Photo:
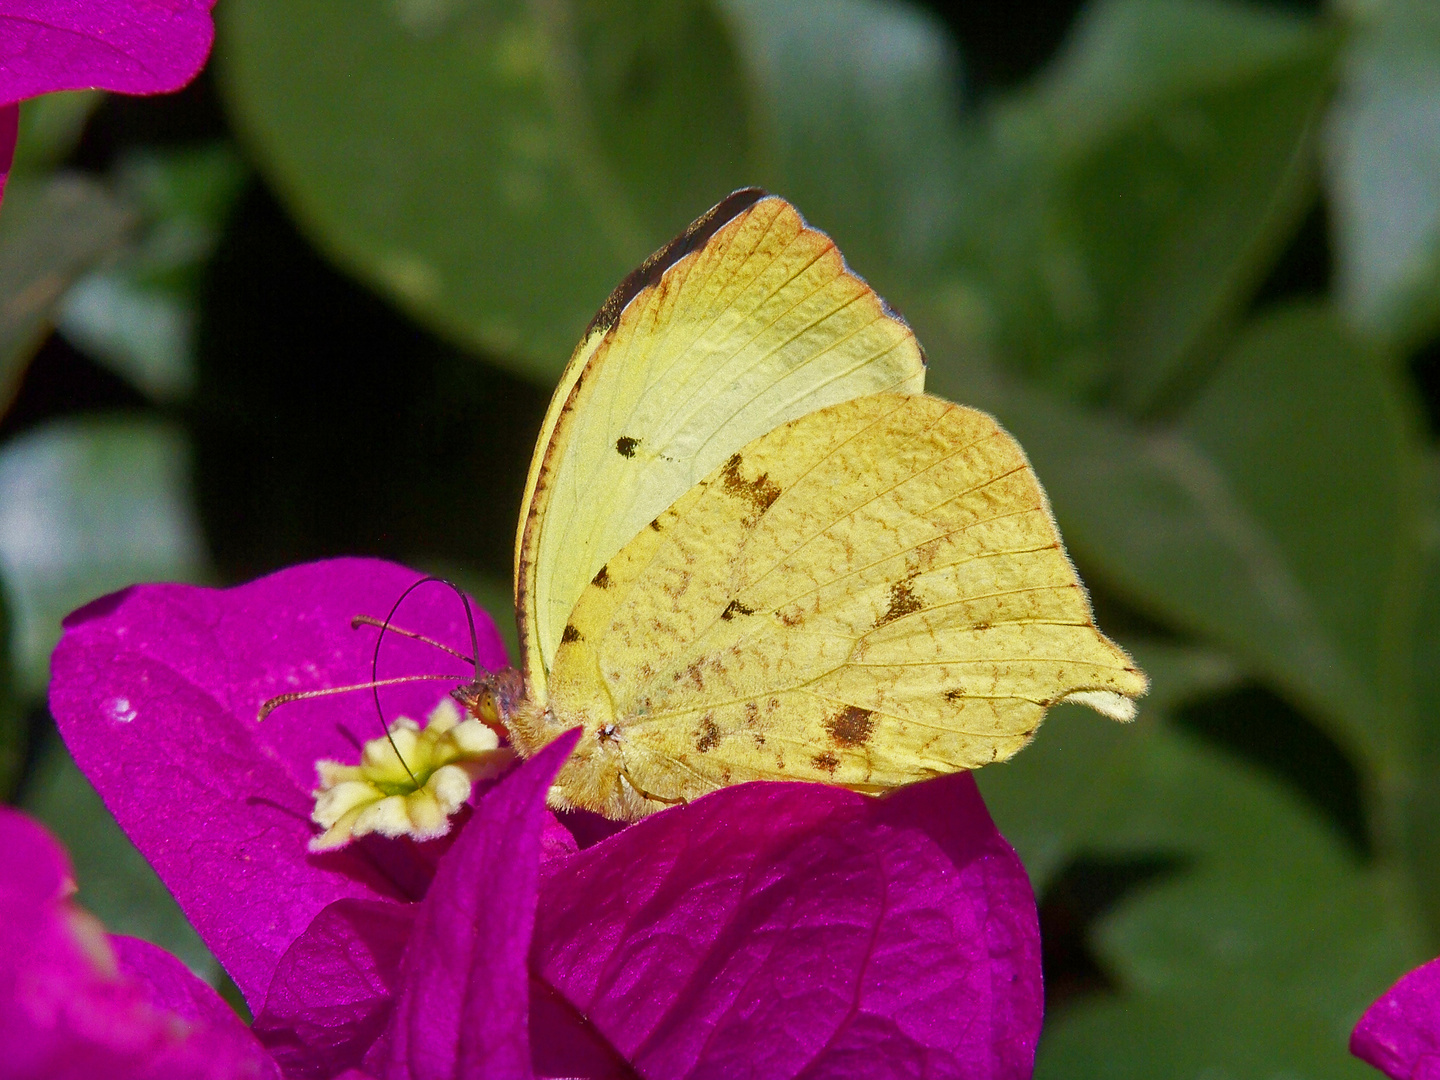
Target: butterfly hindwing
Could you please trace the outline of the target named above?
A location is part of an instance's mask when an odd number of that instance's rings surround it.
[[[572,611],[556,654],[551,699],[558,721],[604,732],[602,761],[589,754],[562,774],[556,789],[570,802],[623,816],[749,779],[819,779],[871,792],[1008,757],[1030,740],[1048,705],[1071,695],[1119,715],[1146,684],[1127,656],[1095,629],[1087,598],[1062,548],[1042,491],[1018,445],[988,415],[921,395],[870,395],[813,412],[751,441],[644,528],[596,573]]]
[[[923,389],[923,357],[910,329],[848,268],[828,236],[809,227],[784,199],[743,191],[724,202],[633,275],[606,304],[567,369],[547,415],[527,489],[517,545],[516,597],[526,681],[535,700],[546,700],[550,673],[571,611],[588,583],[631,537],[746,443],[785,422],[836,402],[885,391],[916,393]]]

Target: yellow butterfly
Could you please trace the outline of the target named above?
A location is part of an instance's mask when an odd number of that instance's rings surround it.
[[[475,717],[502,727],[523,756],[579,724],[584,736],[552,788],[551,803],[629,820],[732,783],[761,779],[824,781],[868,793],[1008,758],[1031,739],[1049,704],[1079,701],[1117,719],[1130,719],[1147,682],[1127,655],[1096,629],[1086,595],[1061,545],[1044,493],[1018,444],[988,415],[923,394],[925,358],[908,325],[847,266],[834,244],[782,199],[751,188],[733,193],[628,277],[603,305],[561,377],[532,461],[517,539],[515,595],[523,668],[498,671],[458,693]]]

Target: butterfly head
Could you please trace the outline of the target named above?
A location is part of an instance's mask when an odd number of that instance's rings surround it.
[[[468,716],[480,722],[506,738],[520,755],[528,757],[563,732],[565,728],[556,724],[541,705],[532,701],[522,672],[514,668],[506,667],[496,671],[482,674],[474,680],[456,687],[450,694]]]
[[[502,734],[505,730],[505,718],[513,714],[518,704],[525,696],[524,678],[516,668],[506,667],[493,672],[480,673],[473,681],[462,684],[451,691],[451,696],[469,716]]]

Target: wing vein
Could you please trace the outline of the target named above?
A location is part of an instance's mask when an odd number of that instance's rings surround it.
[[[879,492],[872,498],[851,508],[844,517],[828,523],[796,545],[777,560],[771,568],[746,586],[747,590],[755,588],[769,576],[783,568],[797,552],[835,527],[929,469],[944,463],[952,454],[915,473],[886,490]],[[863,567],[856,568],[825,583],[827,585],[843,580],[852,574],[872,568],[880,563],[912,550],[925,543],[955,535],[977,526],[1032,512],[1037,507],[1027,507],[1010,513],[977,520],[946,531],[944,526],[936,526],[941,530],[920,543],[899,549]],[[948,494],[946,498],[924,509],[921,514],[929,514],[948,503],[975,493],[1024,469],[1023,464],[1010,471],[988,479],[967,490]],[[958,450],[956,454],[963,452],[984,440],[978,441]],[[825,586],[818,586],[809,592],[800,594],[801,598]],[[1039,548],[1026,550],[1044,550],[1043,546]],[[995,554],[1007,554],[1012,552],[998,552]],[[797,597],[784,602],[794,602]],[[792,484],[791,491],[799,484]],[[963,561],[958,563],[948,565],[962,565]]]

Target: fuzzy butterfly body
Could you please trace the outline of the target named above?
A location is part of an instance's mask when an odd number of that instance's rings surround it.
[[[1007,758],[1031,739],[1048,706],[1068,697],[1125,720],[1147,684],[1127,655],[1096,630],[1086,596],[1060,542],[1042,490],[1019,446],[988,415],[923,394],[924,358],[908,326],[846,265],[832,243],[782,199],[749,189],[733,194],[628,278],[602,309],[565,372],[550,408],[532,466],[517,544],[516,599],[523,667],[484,678],[463,695],[477,716],[503,724],[516,750],[528,755],[577,724],[585,734],[551,791],[551,802],[629,820],[731,783],[760,779],[819,780],[870,793]]]

